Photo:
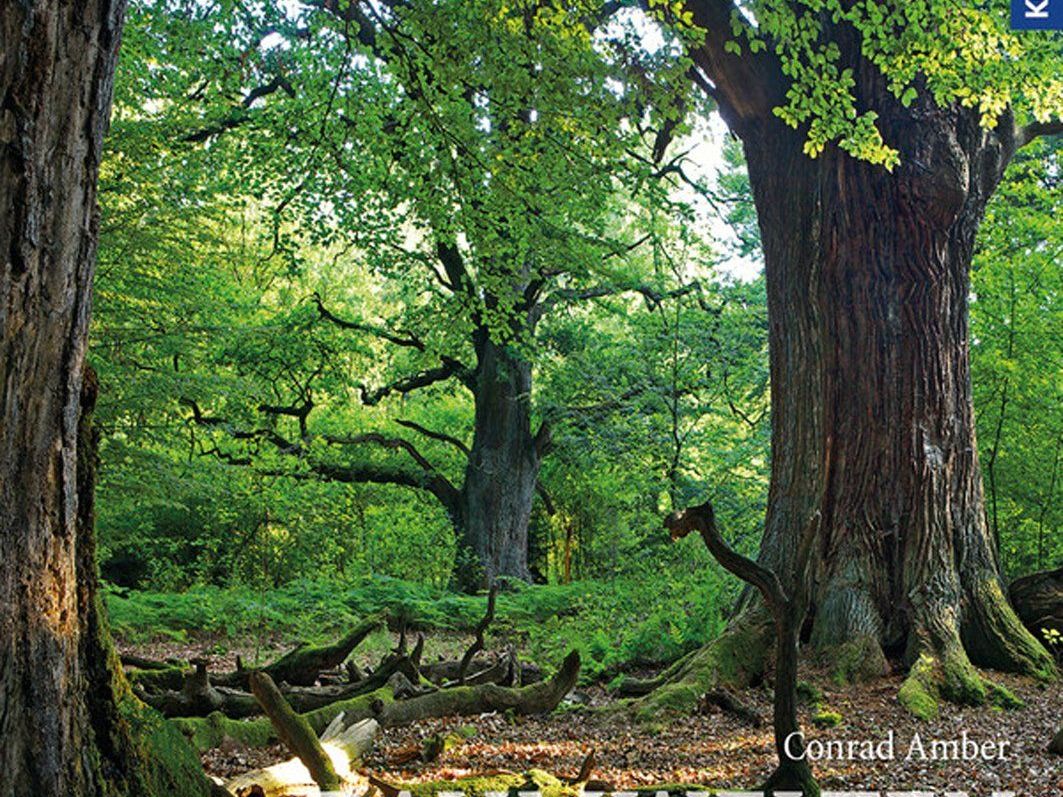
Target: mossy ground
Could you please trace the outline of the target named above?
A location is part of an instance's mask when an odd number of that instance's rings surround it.
[[[535,791],[541,792],[542,797],[578,797],[580,790],[575,786],[567,785],[556,777],[544,771],[532,769],[525,773],[507,773],[483,776],[472,776],[449,780],[402,784],[397,784],[400,789],[409,791],[412,797],[432,797],[445,792],[461,792],[467,797],[484,797],[489,793],[505,793],[512,797],[516,797],[520,792]]]
[[[812,716],[811,722],[815,727],[824,729],[837,727],[843,723],[843,716],[839,712],[828,709],[821,709]]]

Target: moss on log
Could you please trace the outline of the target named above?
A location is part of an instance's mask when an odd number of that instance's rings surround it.
[[[580,667],[579,655],[574,651],[567,656],[558,672],[549,680],[522,687],[503,687],[492,684],[450,688],[396,702],[392,690],[387,687],[347,700],[342,700],[302,714],[314,731],[320,735],[338,715],[343,714],[345,727],[364,719],[373,718],[385,727],[402,725],[433,717],[480,714],[485,712],[512,710],[519,714],[544,713],[553,710],[575,685]],[[200,751],[219,746],[227,737],[253,747],[264,746],[279,740],[269,721],[263,717],[243,721],[229,719],[218,711],[203,718],[180,718],[172,721]]]
[[[253,693],[276,730],[278,735],[289,749],[304,764],[314,781],[322,791],[335,791],[341,786],[342,781],[315,732],[305,717],[295,712],[285,699],[269,675],[259,672],[250,675],[250,685]]]

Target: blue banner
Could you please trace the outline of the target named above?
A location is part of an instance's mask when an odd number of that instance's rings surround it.
[[[1063,30],[1063,0],[1011,0],[1011,14],[1010,21],[1012,29],[1029,30]]]

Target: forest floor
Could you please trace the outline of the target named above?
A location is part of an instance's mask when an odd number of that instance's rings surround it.
[[[365,765],[376,775],[395,783],[447,780],[475,774],[540,769],[561,776],[574,776],[589,751],[595,751],[594,777],[600,787],[635,788],[680,783],[708,789],[753,788],[771,772],[774,755],[770,724],[756,729],[728,714],[708,711],[649,728],[633,724],[623,712],[601,710],[615,703],[602,686],[592,683],[573,692],[558,711],[547,717],[509,717],[498,714],[426,721],[410,727],[386,729]],[[823,694],[817,710],[840,714],[840,724],[829,728],[815,728],[812,707],[802,709],[802,725],[810,741],[881,741],[894,734],[893,760],[820,760],[814,767],[822,787],[839,790],[965,792],[974,797],[1010,789],[1019,797],[1060,797],[1063,793],[1063,759],[1046,753],[1047,744],[1063,716],[1063,689],[994,673],[990,675],[1025,701],[1025,708],[1010,711],[944,705],[938,719],[927,723],[913,718],[896,703],[901,677],[889,677],[868,685],[838,687],[822,672],[806,667],[800,677],[816,685]],[[267,660],[291,646],[278,637],[243,644],[208,636],[181,641],[120,643],[121,649],[154,658],[208,656],[216,669],[231,669],[238,653],[247,661]],[[204,764],[209,773],[227,777],[289,757],[287,751],[279,745],[259,750],[228,746],[203,753]],[[470,725],[477,731],[469,740],[430,765],[395,765],[396,754],[444,728]],[[917,734],[929,757],[932,740],[961,741],[964,734],[975,743],[1007,741],[1007,755],[999,760],[928,760],[909,752]],[[466,643],[460,635],[431,635],[426,658],[458,654]],[[771,691],[765,688],[743,691],[741,699],[770,720]],[[368,663],[387,643],[385,637],[355,653]]]

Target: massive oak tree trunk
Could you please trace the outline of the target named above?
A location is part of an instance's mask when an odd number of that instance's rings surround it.
[[[541,461],[543,443],[531,430],[531,365],[512,349],[491,340],[485,332],[479,332],[476,341],[478,364],[476,375],[474,435],[462,492],[463,504],[462,530],[466,549],[474,556],[483,572],[471,573],[472,568],[464,568],[460,576],[467,587],[489,582],[499,575],[528,580],[528,527]]]
[[[771,115],[730,107],[731,122],[743,140],[763,243],[769,308],[772,420],[772,474],[760,561],[786,580],[796,578],[795,546],[802,527],[816,519],[819,536],[807,577],[811,609],[804,627],[814,648],[828,655],[841,677],[865,677],[886,671],[889,657],[913,668],[900,698],[918,714],[932,715],[939,697],[973,704],[1008,697],[978,677],[970,664],[1049,677],[1057,675],[1050,656],[1019,622],[1006,600],[992,537],[987,529],[972,407],[968,320],[969,273],[976,233],[987,203],[1019,141],[1009,114],[992,133],[979,126],[977,113],[956,107],[940,108],[922,94],[908,109],[891,96],[877,70],[854,55],[859,105],[877,110],[884,141],[900,150],[900,163],[893,171],[855,159],[831,146],[815,160],[803,154],[804,130],[791,130]],[[760,600],[750,593],[725,636],[676,667],[665,690],[645,701],[644,712],[686,701],[713,681],[754,682],[766,668],[772,628]]]
[[[986,135],[974,113],[922,103],[905,110],[873,78],[863,90],[875,96],[885,140],[901,148],[901,163],[892,173],[831,149],[814,161],[802,153],[803,136],[779,124],[768,124],[746,136],[746,153],[764,244],[769,303],[773,431],[772,481],[761,559],[786,573],[795,532],[816,510],[821,513],[818,560],[808,577],[814,581],[812,641],[821,650],[856,644],[861,664],[884,663],[882,651],[901,653],[909,664],[925,653],[946,665],[946,675],[960,677],[973,663],[1006,670],[1048,671],[1050,659],[1019,623],[1006,602],[992,539],[987,529],[976,447],[969,362],[968,311],[969,275],[975,235],[986,204],[1012,154],[1014,143]]]
[[[88,0],[79,3],[39,2],[5,3],[0,11],[0,285],[0,374],[0,617],[0,796],[206,794],[207,784],[195,758],[161,719],[138,704],[118,675],[98,608],[92,530],[94,455],[87,417],[95,397],[94,379],[82,380],[97,228],[95,194],[102,135],[109,114],[112,80],[124,5],[122,0]],[[149,753],[156,741],[165,750],[160,758]]]

